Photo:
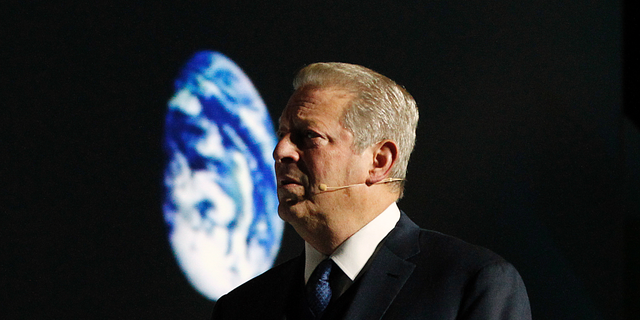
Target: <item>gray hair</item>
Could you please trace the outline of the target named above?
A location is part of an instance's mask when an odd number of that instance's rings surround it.
[[[383,140],[388,139],[397,143],[399,150],[398,161],[391,170],[390,177],[405,179],[409,158],[415,144],[417,123],[419,116],[415,100],[404,88],[385,76],[362,66],[344,63],[331,62],[329,63],[315,63],[307,66],[300,70],[294,79],[293,84],[295,90],[307,86],[323,88],[336,87],[352,92],[356,95],[340,120],[344,127],[352,132],[354,139],[354,150],[359,153],[363,151],[368,147]],[[398,184],[398,190],[402,196],[404,182]]]

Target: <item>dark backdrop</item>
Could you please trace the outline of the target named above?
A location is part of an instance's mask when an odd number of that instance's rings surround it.
[[[535,319],[632,319],[638,312],[638,248],[640,140],[632,102],[623,100],[623,90],[635,94],[633,87],[623,86],[622,3],[615,1],[502,1],[301,1],[287,4],[157,1],[24,2],[5,6],[1,50],[10,54],[2,62],[3,115],[2,136],[3,227],[2,302],[9,318],[202,319],[208,317],[213,303],[202,298],[184,279],[167,243],[160,205],[163,158],[160,142],[166,103],[172,94],[172,82],[183,63],[197,50],[217,50],[232,58],[250,76],[276,120],[290,94],[292,74],[303,65],[318,61],[341,61],[365,65],[405,85],[418,102],[421,115],[416,149],[410,164],[406,195],[399,206],[422,227],[441,231],[494,250],[513,263],[525,278]],[[297,253],[301,245],[289,229],[279,261]]]

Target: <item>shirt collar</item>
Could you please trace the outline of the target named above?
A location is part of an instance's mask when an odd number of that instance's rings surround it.
[[[400,211],[395,202],[394,202],[375,218],[340,245],[330,257],[341,269],[352,282],[361,271],[376,249],[378,245],[396,225],[400,218]],[[312,273],[319,263],[327,257],[305,242],[305,283],[307,282]]]

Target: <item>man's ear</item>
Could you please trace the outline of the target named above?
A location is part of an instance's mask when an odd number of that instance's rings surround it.
[[[391,140],[383,140],[373,146],[373,159],[372,166],[369,173],[369,177],[367,181],[368,186],[374,184],[388,178],[394,178],[388,176],[392,168],[397,161],[398,157],[398,148],[396,143]]]

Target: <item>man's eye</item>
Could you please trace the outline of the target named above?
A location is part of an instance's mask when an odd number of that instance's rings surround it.
[[[310,130],[306,130],[303,132],[303,136],[308,139],[312,139],[320,136],[315,132]]]

